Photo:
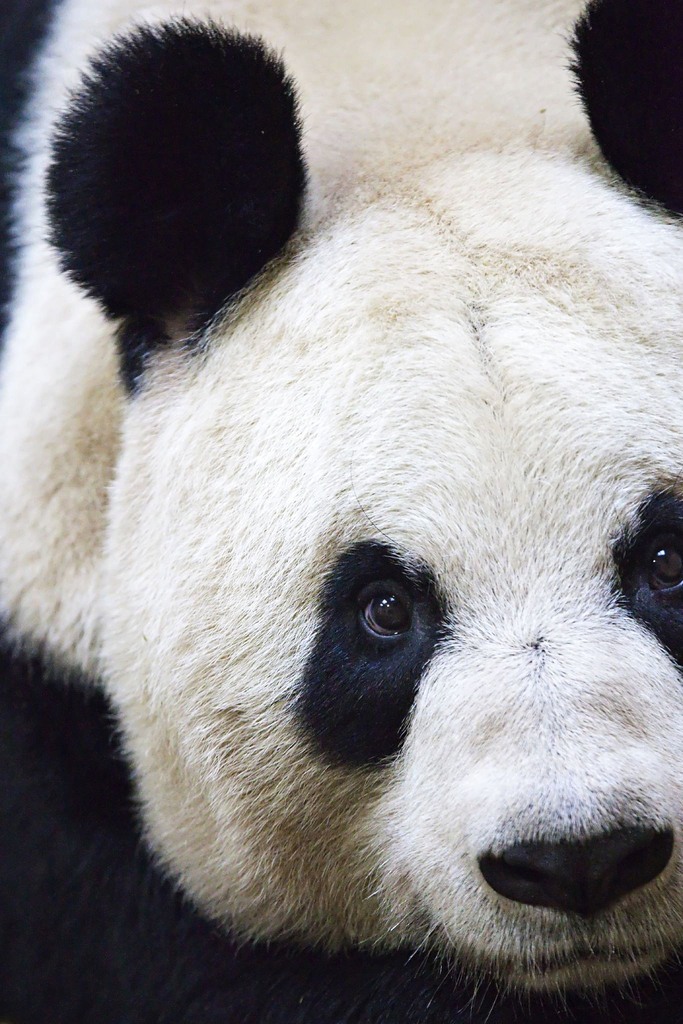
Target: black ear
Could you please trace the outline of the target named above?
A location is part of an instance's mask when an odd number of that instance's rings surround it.
[[[683,213],[683,2],[679,0],[591,0],[575,31],[574,46],[574,69],[583,101],[594,135],[606,158],[623,178],[647,196],[677,213]]]
[[[124,379],[132,388],[143,371],[146,355],[157,344],[199,329],[282,248],[296,225],[305,180],[296,97],[281,61],[258,40],[226,31],[213,23],[178,20],[161,26],[139,28],[109,45],[94,60],[56,129],[47,185],[51,240],[59,251],[62,268],[122,324],[119,336]]]

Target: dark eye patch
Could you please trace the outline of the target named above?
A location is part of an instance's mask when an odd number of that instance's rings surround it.
[[[683,578],[679,575],[678,566],[683,564],[683,501],[668,493],[652,495],[641,508],[636,527],[627,532],[614,549],[622,600],[631,614],[654,634],[679,665],[683,668]]]
[[[333,762],[357,765],[375,764],[399,752],[419,682],[443,632],[445,608],[428,567],[405,564],[391,548],[373,541],[357,543],[340,556],[323,586],[320,604],[320,624],[304,675],[296,710],[303,725]],[[402,602],[410,601],[410,627],[381,636],[368,629],[363,617],[374,593],[381,604],[382,595],[400,594]]]

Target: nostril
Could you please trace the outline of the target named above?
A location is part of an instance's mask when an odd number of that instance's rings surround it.
[[[503,851],[499,856],[490,854],[479,858],[479,866],[485,880],[496,892],[514,901],[530,905],[549,905],[547,901],[552,887],[552,871],[547,864],[544,869],[539,862],[541,858],[536,856],[536,851],[529,846],[521,844]]]
[[[487,854],[478,859],[484,880],[499,894],[518,903],[576,912],[587,917],[608,906],[627,893],[650,882],[664,870],[673,852],[674,836],[672,831],[640,828],[623,828],[579,842],[517,844],[497,855]]]
[[[520,866],[515,866],[513,870],[517,879],[532,884],[542,883],[544,876],[540,870],[528,867]],[[505,869],[507,870],[510,866],[505,860],[504,854],[502,860],[505,862]]]
[[[616,846],[617,857],[611,883],[614,899],[643,885],[654,879],[664,870],[672,855],[674,843],[673,830],[623,830],[625,836],[623,856],[619,857],[619,845]]]

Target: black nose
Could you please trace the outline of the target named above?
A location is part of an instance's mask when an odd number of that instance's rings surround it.
[[[646,828],[624,828],[578,843],[539,843],[514,845],[498,855],[485,855],[479,859],[480,868],[487,883],[498,893],[519,903],[576,912],[584,916],[592,915],[608,906],[627,893],[649,882],[662,872],[672,854],[674,839],[672,830],[659,831]]]

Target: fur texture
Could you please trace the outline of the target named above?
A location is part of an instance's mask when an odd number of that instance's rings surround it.
[[[195,903],[235,938],[296,942],[315,949],[423,949],[464,969],[528,991],[625,984],[665,962],[683,942],[683,788],[680,672],[664,634],[633,599],[620,558],[650,501],[681,494],[683,383],[680,342],[683,236],[678,222],[639,204],[603,162],[574,91],[566,43],[581,8],[572,0],[542,6],[523,0],[404,1],[367,10],[367,3],[218,0],[194,11],[261,35],[279,50],[300,89],[310,183],[300,225],[287,247],[199,337],[195,353],[178,344],[158,347],[145,366],[145,388],[127,398],[119,385],[114,330],[98,306],[64,276],[51,246],[45,183],[54,133],[93,51],[134,22],[155,25],[179,12],[170,1],[142,11],[134,0],[67,0],[38,69],[36,96],[20,137],[28,161],[16,221],[24,245],[0,378],[0,603],[13,637],[101,680],[119,722],[148,846]],[[358,544],[387,546],[402,565],[423,566],[440,601],[438,640],[424,666],[388,757],[329,758],[300,714],[307,670],[326,634],[325,580]],[[589,918],[508,901],[484,883],[478,861],[517,844],[585,842],[620,827],[675,831],[674,854],[659,877]],[[360,700],[342,711],[351,718],[367,708]],[[387,724],[397,711],[385,686]],[[680,540],[678,517],[662,525]]]
[[[117,40],[94,58],[86,78],[56,128],[47,186],[52,241],[60,253],[63,270],[102,304],[109,316],[126,321],[119,334],[124,381],[132,388],[141,375],[147,352],[160,342],[185,336],[200,328],[274,256],[291,234],[297,218],[304,177],[295,97],[280,61],[255,40],[229,33],[215,24],[177,20],[163,27],[144,27]]]
[[[683,10],[680,4],[666,0],[592,0],[577,26],[574,43],[576,73],[582,97],[595,136],[606,158],[623,178],[642,192],[644,196],[661,203],[675,213],[683,213],[683,118],[681,114],[683,87],[680,52],[683,41]]]
[[[19,657],[0,642],[0,825],[3,841],[0,863],[0,1013],[15,1024],[304,1024],[546,1024],[549,1019],[580,1024],[648,1024],[659,1015],[670,1024],[683,1022],[681,976],[672,976],[654,986],[635,987],[627,997],[552,1002],[502,998],[489,983],[472,988],[420,955],[373,956],[353,953],[330,959],[318,953],[248,945],[240,948],[200,918],[151,861],[140,841],[126,768],[121,759],[107,702],[83,680],[44,665],[39,658]]]
[[[30,87],[26,66],[48,23],[48,11],[52,5],[51,0],[7,0],[3,7],[0,37],[0,345],[5,326],[6,304],[11,294],[12,245],[10,239],[10,209],[14,181],[17,175],[17,153],[11,139],[13,125],[24,103]]]

